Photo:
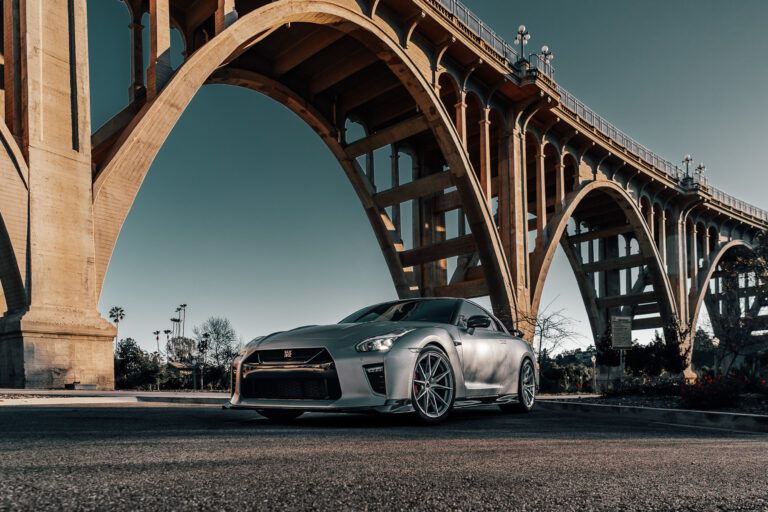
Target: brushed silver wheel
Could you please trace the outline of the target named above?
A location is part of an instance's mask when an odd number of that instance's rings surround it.
[[[440,350],[433,348],[428,348],[421,352],[416,362],[414,369],[412,397],[413,406],[418,416],[423,420],[430,423],[436,423],[445,419],[452,409],[455,396],[455,380],[452,367],[446,355]]]
[[[518,393],[521,409],[526,412],[530,411],[533,407],[535,400],[536,385],[535,380],[535,374],[533,364],[530,359],[525,359],[521,367],[520,373],[519,388],[520,388]]]

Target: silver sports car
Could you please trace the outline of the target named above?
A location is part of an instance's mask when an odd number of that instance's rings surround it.
[[[415,412],[422,420],[432,423],[444,420],[454,407],[493,403],[497,404],[505,411],[517,410],[527,412],[533,407],[539,380],[534,354],[529,344],[517,336],[513,336],[493,315],[469,300],[448,298],[411,299],[382,303],[359,310],[335,325],[301,327],[255,339],[242,350],[233,364],[231,408],[256,410],[269,418],[280,420],[292,419],[308,411],[350,412],[371,411],[388,413]]]

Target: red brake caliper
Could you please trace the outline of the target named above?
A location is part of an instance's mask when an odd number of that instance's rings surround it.
[[[414,385],[413,383],[414,389],[414,396],[418,396],[418,386],[415,381],[416,380],[418,379],[418,374],[415,370],[414,375]]]

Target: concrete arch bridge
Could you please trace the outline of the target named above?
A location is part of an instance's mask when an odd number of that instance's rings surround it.
[[[399,296],[489,296],[496,314],[510,327],[518,327],[531,337],[530,319],[536,315],[555,249],[562,246],[577,278],[595,337],[605,332],[612,314],[631,316],[634,329],[658,328],[676,320],[693,326],[703,303],[714,317],[720,310],[718,266],[739,251],[749,250],[757,234],[768,226],[768,213],[710,187],[698,173],[687,174],[640,146],[556,85],[550,65],[536,58],[523,58],[456,0],[126,0],[132,52],[121,61],[132,69],[126,108],[92,134],[89,106],[86,0],[3,0],[4,70],[0,163],[0,313],[0,386],[59,387],[75,381],[112,388],[112,327],[96,310],[112,251],[125,218],[158,150],[199,88],[210,83],[247,87],[276,99],[310,125],[337,158],[370,221]],[[184,43],[184,63],[173,70],[170,58],[172,28],[179,31]],[[150,62],[145,71],[143,33],[150,32]],[[374,168],[379,151],[390,156],[391,166]],[[353,140],[351,126],[365,134]]]

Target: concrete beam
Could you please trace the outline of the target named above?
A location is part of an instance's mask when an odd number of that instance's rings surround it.
[[[426,118],[422,115],[418,115],[400,122],[376,132],[363,139],[357,141],[346,146],[345,151],[349,157],[353,159],[366,154],[370,153],[375,150],[402,140],[427,130],[429,126]]]

